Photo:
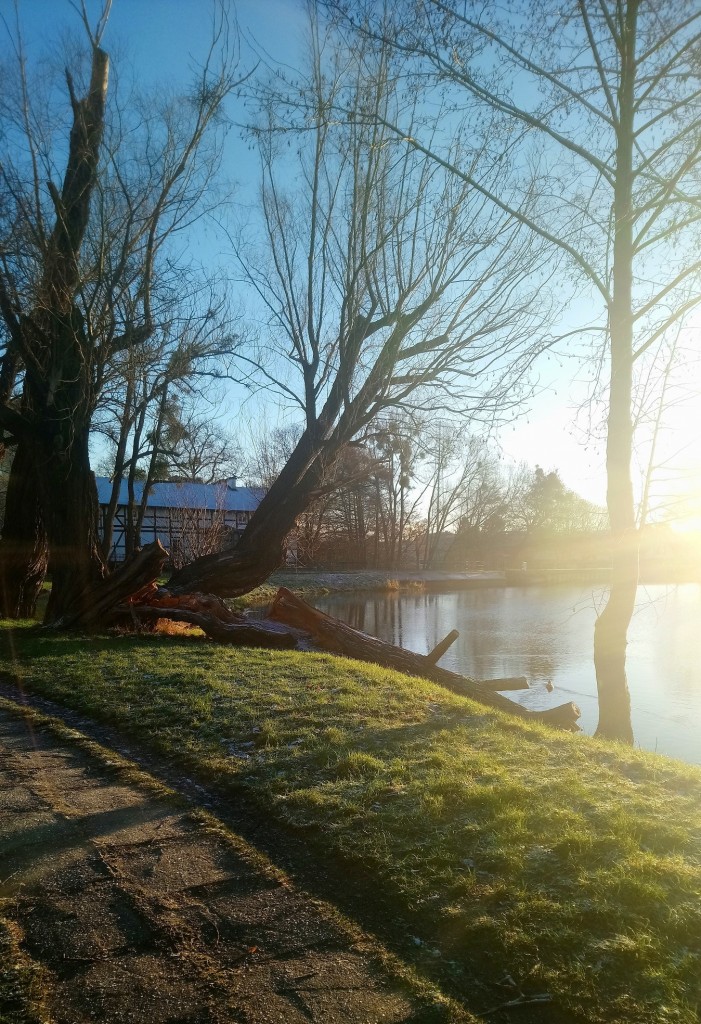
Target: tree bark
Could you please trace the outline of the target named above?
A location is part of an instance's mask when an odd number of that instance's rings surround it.
[[[37,422],[37,408],[43,408],[44,423],[19,441],[10,474],[3,537],[0,547],[0,588],[3,613],[11,617],[32,617],[36,610],[36,601],[48,568],[52,586],[45,616],[46,624],[61,619],[71,610],[80,615],[86,589],[104,576],[105,568],[101,557],[98,533],[98,504],[95,480],[90,468],[88,448],[89,428],[56,414],[68,397],[58,387],[49,413],[41,396],[34,396],[31,385],[25,382],[25,396],[33,410],[33,422]],[[72,394],[70,401],[84,400]]]
[[[25,368],[21,414],[22,428],[19,444],[27,447],[13,465],[10,482],[27,503],[24,514],[33,520],[31,526],[22,526],[15,515],[15,535],[7,537],[12,549],[26,561],[27,577],[21,588],[27,594],[36,589],[36,560],[28,551],[27,533],[31,533],[38,555],[41,544],[36,523],[42,521],[48,545],[52,590],[47,611],[47,622],[61,617],[74,601],[78,607],[83,589],[103,574],[97,539],[97,496],[88,456],[88,434],[95,401],[92,358],[93,341],[74,302],[80,279],[80,253],[89,218],[90,202],[96,179],[103,128],[109,64],[107,54],[95,46],[92,56],[91,81],[85,98],[76,98],[70,73],[66,76],[74,115],[66,166],[60,194],[52,180],[47,183],[55,209],[55,222],[44,251],[42,269],[31,312],[19,318],[12,314],[16,340]],[[35,487],[35,496],[26,489]]]
[[[43,452],[44,457],[40,466],[44,491],[44,512],[49,550],[49,571],[52,583],[51,592],[45,615],[45,624],[61,621],[68,614],[79,616],[91,606],[90,588],[105,576],[106,571],[101,555],[98,531],[98,503],[95,479],[90,467],[88,448],[88,428],[84,427],[73,439],[64,438],[64,446],[53,445]]]
[[[47,625],[59,629],[81,629],[85,630],[100,629],[111,622],[119,612],[120,603],[148,591],[149,596],[156,588],[154,582],[162,570],[168,554],[158,540],[144,547],[132,560],[124,564],[107,578],[89,586],[79,595],[79,599],[59,617],[54,617]]]
[[[134,616],[155,621],[164,619],[191,624],[201,629],[209,639],[221,644],[226,644],[277,649],[291,649],[297,646],[297,638],[293,633],[273,624],[267,626],[261,623],[249,622],[225,622],[213,615],[187,608],[154,605],[134,605]]]
[[[199,591],[231,598],[247,593],[264,582],[284,561],[286,539],[296,520],[307,508],[316,495],[323,479],[326,462],[323,455],[323,443],[314,442],[315,431],[307,428],[292,455],[252,516],[239,542],[235,548],[200,557],[174,573],[166,586],[174,594]]]
[[[436,664],[459,637],[459,630],[453,629],[426,656],[431,663]]]
[[[102,535],[101,550],[103,560],[107,563],[111,555],[114,530],[114,522],[118,505],[124,468],[129,431],[132,424],[132,417],[131,413],[135,389],[133,372],[129,372],[126,383],[126,390],[114,463],[114,473],[109,501],[102,517]]]
[[[598,735],[632,744],[633,740],[629,693],[625,668],[627,635],[634,608],[638,579],[638,552],[631,470],[633,437],[631,409],[633,360],[633,307],[632,296],[634,249],[633,232],[633,164],[635,97],[635,48],[637,3],[628,3],[622,33],[623,50],[618,104],[620,113],[616,157],[616,173],[614,193],[614,232],[613,292],[609,315],[610,355],[610,390],[607,432],[607,500],[612,540],[612,582],[606,606],[595,624],[594,657],[599,703]]]
[[[17,444],[9,477],[2,537],[0,544],[0,615],[9,618],[31,618],[35,616],[37,600],[46,575],[48,559],[47,541],[40,496],[35,446],[30,438],[21,438]]]
[[[595,623],[594,644],[594,655],[599,701],[599,717],[596,735],[632,744],[634,739],[631,718],[631,705],[626,673],[627,632],[633,613],[637,590],[637,578],[628,578],[629,566],[624,562],[622,566],[624,576],[617,582],[612,583],[606,606]],[[637,567],[637,553],[634,561]]]

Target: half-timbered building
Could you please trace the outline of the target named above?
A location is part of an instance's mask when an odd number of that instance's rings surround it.
[[[139,540],[143,546],[157,539],[168,549],[174,561],[181,562],[236,543],[265,493],[262,488],[240,486],[235,477],[209,484],[190,482],[154,482],[148,491]],[[113,538],[109,561],[118,564],[125,559],[125,535],[129,512],[128,483],[121,480],[113,529]],[[113,484],[108,478],[98,477],[96,481],[100,508],[100,531],[102,536]],[[142,501],[144,484],[135,480],[132,515],[135,522]]]

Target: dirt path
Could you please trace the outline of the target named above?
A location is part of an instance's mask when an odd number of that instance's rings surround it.
[[[323,908],[233,838],[156,791],[156,787],[127,781],[114,769],[46,729],[0,709],[0,899],[10,899],[3,912],[19,924],[27,954],[46,968],[46,1009],[55,1024],[80,1024],[91,1021],[138,1024],[217,1024],[225,1022],[305,1024],[319,1022],[416,1024],[434,1019],[435,1006],[422,1006],[383,973],[370,954],[337,926]]]

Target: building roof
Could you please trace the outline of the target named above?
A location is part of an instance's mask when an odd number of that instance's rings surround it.
[[[238,485],[233,480],[225,480],[210,484],[188,482],[157,482],[152,485],[147,500],[147,508],[177,508],[206,509],[241,512],[251,512],[256,509],[265,493],[265,489],[258,487],[246,487]],[[103,477],[96,477],[99,505],[107,505],[111,495],[112,481]],[[127,480],[121,479],[118,505],[127,505],[128,500]],[[134,487],[136,503],[140,502],[144,484],[140,481],[135,481]]]

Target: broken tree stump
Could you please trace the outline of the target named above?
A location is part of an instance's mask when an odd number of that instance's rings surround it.
[[[122,603],[139,594],[150,593],[169,556],[159,540],[145,546],[130,560],[104,579],[86,589],[73,612],[50,624],[51,629],[83,629],[88,631],[103,628],[113,620],[116,614],[123,610],[119,608]]]
[[[580,716],[580,709],[572,702],[541,711],[534,711],[527,709],[483,684],[437,666],[428,657],[397,647],[357,630],[315,609],[285,588],[280,587],[269,613],[271,619],[304,630],[310,634],[315,645],[324,650],[395,669],[404,673],[429,679],[455,692],[529,721],[544,722],[567,731],[578,731],[577,720]]]
[[[458,630],[452,629],[441,642],[440,641],[426,657],[432,664],[436,664],[460,635]]]

